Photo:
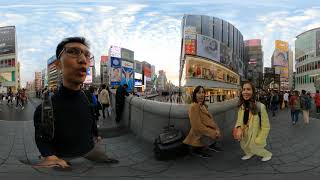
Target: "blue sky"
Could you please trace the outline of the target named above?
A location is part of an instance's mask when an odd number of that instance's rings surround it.
[[[21,63],[21,79],[24,87],[26,81],[34,80],[34,71],[40,71],[46,67],[47,59],[54,54],[56,46],[63,37],[74,36],[85,36],[91,43],[91,49],[96,57],[106,54],[110,45],[117,45],[135,51],[135,59],[141,61],[147,61],[156,66],[156,70],[165,69],[168,78],[178,85],[179,60],[181,37],[181,19],[184,14],[194,14],[214,16],[229,21],[241,31],[245,39],[261,38],[263,43],[264,59],[265,66],[270,66],[271,62],[270,58],[274,48],[274,40],[279,39],[288,41],[293,50],[295,37],[302,32],[320,26],[320,1],[316,0],[243,0],[239,1],[231,0],[215,0],[173,1],[169,0],[153,1],[122,1],[94,0],[90,1],[76,0],[60,0],[54,1],[44,0],[30,1],[0,0],[0,26],[15,25],[17,30],[18,52],[18,59]],[[100,58],[97,58],[95,65],[99,67]],[[96,68],[99,73],[100,68]]]

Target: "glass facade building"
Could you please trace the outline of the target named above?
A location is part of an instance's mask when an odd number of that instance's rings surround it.
[[[186,96],[190,96],[194,88],[199,85],[203,85],[207,89],[206,100],[210,102],[210,103],[222,101],[234,98],[238,96],[241,79],[244,79],[245,65],[244,61],[245,57],[245,51],[243,37],[240,31],[233,25],[222,19],[214,17],[199,15],[184,15],[182,22],[182,41],[180,65],[179,82],[184,89]]]
[[[304,32],[297,36],[295,43],[295,66],[296,70],[295,83],[295,89],[301,91],[303,89],[315,94],[316,88],[314,84],[320,77],[320,28],[316,28],[308,31]]]

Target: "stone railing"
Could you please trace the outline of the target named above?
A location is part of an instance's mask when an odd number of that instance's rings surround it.
[[[186,133],[190,130],[190,125],[188,115],[188,110],[190,105],[184,104],[177,104],[160,102],[149,100],[144,99],[136,97],[131,96],[126,98],[126,101],[124,109],[121,120],[121,125],[131,129],[131,131],[139,137],[147,141],[152,142],[162,131],[165,126],[168,126],[169,123],[180,129]],[[238,99],[235,99],[227,101],[209,104],[209,111],[213,114],[214,118],[217,122],[222,131],[224,138],[231,138],[231,132],[236,120],[237,112],[237,105]],[[116,98],[112,98],[113,103]]]

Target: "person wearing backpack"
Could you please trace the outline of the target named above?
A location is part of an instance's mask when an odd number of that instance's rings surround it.
[[[105,150],[101,144],[102,139],[99,134],[92,107],[92,99],[81,87],[87,75],[87,70],[93,57],[90,52],[89,45],[86,39],[82,37],[69,37],[61,41],[56,48],[56,55],[57,59],[56,63],[57,67],[62,73],[63,80],[57,92],[51,97],[46,93],[43,103],[36,108],[34,115],[35,141],[38,149],[42,157],[42,161],[36,166],[47,167],[55,166],[61,168],[69,168],[70,164],[66,160],[82,157],[94,162],[105,163],[118,163],[119,161],[111,158],[105,154]]]
[[[316,112],[317,114],[320,113],[320,97],[319,90],[317,90],[315,95],[314,98],[315,103],[316,107]]]
[[[245,160],[251,159],[255,155],[262,157],[261,161],[266,162],[264,161],[269,161],[272,157],[272,153],[264,148],[268,144],[266,142],[270,129],[270,125],[267,111],[265,105],[259,102],[255,101],[255,88],[251,82],[245,82],[242,86],[241,94],[238,107],[239,107],[237,120],[233,132],[234,138],[240,142],[240,146],[243,151],[245,155],[240,159]]]
[[[273,118],[276,114],[276,112],[278,108],[279,102],[279,97],[275,90],[272,90],[271,95],[271,106]]]
[[[106,118],[105,113],[106,108],[107,110],[107,114],[109,118],[109,113],[108,109],[111,103],[110,102],[110,98],[108,90],[105,88],[107,88],[106,84],[103,84],[102,87],[102,89],[100,93],[99,94],[99,101],[101,102],[102,106],[102,112],[104,120]]]
[[[307,95],[305,90],[302,90],[302,94],[300,98],[301,104],[301,109],[303,114],[304,124],[305,125],[309,124],[309,112],[311,108],[311,99],[309,95]]]
[[[301,105],[299,95],[299,91],[294,91],[293,95],[291,95],[289,102],[290,110],[291,108],[291,113],[292,125],[295,125],[297,123],[299,116],[300,111],[301,109]]]

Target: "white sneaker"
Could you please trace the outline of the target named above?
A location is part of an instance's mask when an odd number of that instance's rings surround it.
[[[272,156],[268,156],[270,157],[264,157],[260,160],[263,162],[265,162],[271,160]]]
[[[247,160],[251,159],[254,155],[246,155],[241,158],[243,160]]]

